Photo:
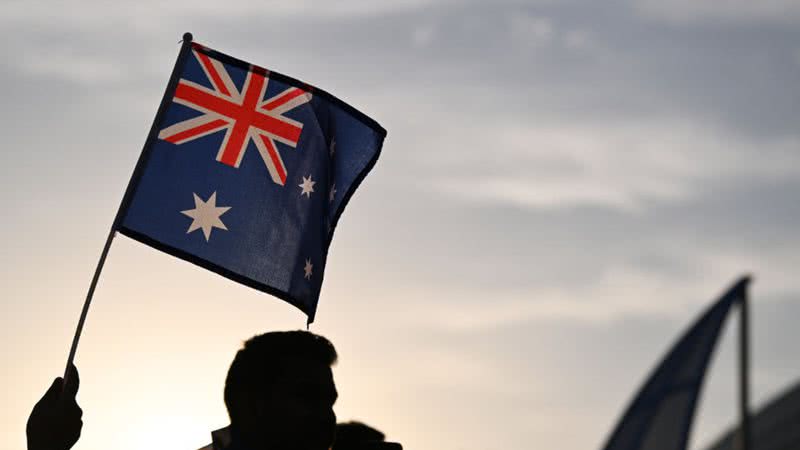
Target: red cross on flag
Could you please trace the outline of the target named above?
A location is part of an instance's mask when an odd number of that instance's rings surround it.
[[[161,130],[158,137],[174,144],[181,144],[226,129],[225,135],[216,157],[217,161],[238,168],[248,144],[252,140],[264,161],[275,184],[284,185],[287,177],[286,168],[275,144],[276,140],[295,149],[304,124],[283,116],[286,112],[311,100],[311,93],[295,87],[289,88],[270,98],[263,100],[269,81],[269,72],[262,69],[248,71],[241,93],[237,88],[222,63],[195,49],[191,52],[198,61],[213,89],[182,78],[176,88],[173,101],[203,113],[197,117],[174,124]]]

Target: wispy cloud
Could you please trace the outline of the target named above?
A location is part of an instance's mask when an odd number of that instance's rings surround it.
[[[794,150],[800,142],[800,137],[750,142],[734,133],[680,120],[638,121],[634,119],[627,123],[562,123],[550,126],[539,123],[496,124],[490,127],[492,133],[485,133],[481,127],[469,127],[442,134],[434,143],[440,150],[431,160],[433,176],[431,186],[459,198],[489,203],[502,202],[521,207],[553,209],[587,206],[602,206],[629,212],[640,211],[653,203],[685,201],[705,189],[707,184],[723,180],[791,177],[799,175],[800,157]],[[463,139],[477,150],[465,156],[462,147],[454,148],[450,143],[454,133],[461,133]]]
[[[245,17],[253,13],[268,14],[272,17],[345,18],[404,12],[429,6],[447,4],[445,0],[404,0],[393,2],[375,2],[367,0],[348,0],[332,3],[303,0],[290,2],[245,0],[237,3],[235,7],[208,0],[194,1],[188,11],[186,4],[174,3],[166,3],[150,0],[133,3],[114,4],[101,0],[88,0],[81,2],[80,12],[67,3],[36,0],[28,1],[11,0],[3,3],[0,9],[2,20],[6,22],[32,21],[39,23],[54,21],[59,18],[68,17],[69,21],[61,21],[63,28],[99,26],[117,22],[130,22],[139,19],[149,18],[155,23],[163,23],[164,19],[173,20],[183,17],[213,17],[229,19]]]
[[[758,22],[793,23],[800,21],[800,5],[794,0],[765,0],[756,2],[745,0],[632,0],[633,5],[646,16],[678,23],[698,23],[706,21],[717,22],[748,23]]]

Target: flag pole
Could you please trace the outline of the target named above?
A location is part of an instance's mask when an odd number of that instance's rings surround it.
[[[111,244],[116,233],[114,225],[112,226],[104,246],[90,285],[81,313],[72,343],[65,370],[64,377],[64,386],[66,386],[66,382],[70,372],[70,368],[73,363],[78,344],[85,322],[94,292],[99,279],[100,274],[105,263]]]
[[[739,361],[740,383],[740,412],[741,420],[739,437],[741,450],[752,450],[749,407],[749,304],[749,298],[745,290],[740,306]]]
[[[89,288],[82,310],[70,350],[64,374],[64,387],[72,366],[94,292],[104,265],[123,213],[130,201],[136,184],[141,176],[144,164],[147,158],[147,151],[157,136],[158,129],[157,127],[164,115],[171,99],[169,94],[174,91],[179,79],[183,62],[191,47],[193,35],[187,32],[183,35],[181,48],[159,108],[157,112],[143,149],[137,162],[104,246]]]

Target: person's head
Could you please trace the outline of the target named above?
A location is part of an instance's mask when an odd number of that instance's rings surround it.
[[[224,395],[233,430],[238,438],[246,440],[248,445],[257,446],[258,450],[275,448],[291,450],[327,450],[332,442],[335,431],[335,415],[332,408],[337,396],[331,369],[337,358],[334,346],[324,337],[303,331],[269,332],[251,338],[237,354],[228,372]]]

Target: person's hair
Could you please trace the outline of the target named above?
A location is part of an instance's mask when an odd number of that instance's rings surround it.
[[[348,450],[358,448],[361,444],[379,441],[384,441],[385,437],[383,433],[376,429],[363,423],[355,421],[351,421],[337,424],[336,431],[336,437],[332,449],[335,450]]]
[[[280,375],[283,364],[289,358],[299,358],[314,361],[331,367],[337,361],[337,353],[332,343],[322,336],[299,330],[296,331],[270,332],[255,336],[244,343],[243,348],[238,351],[228,371],[224,392],[224,399],[232,423],[236,423],[240,409],[239,399],[243,397],[256,397],[261,395],[271,383]]]

